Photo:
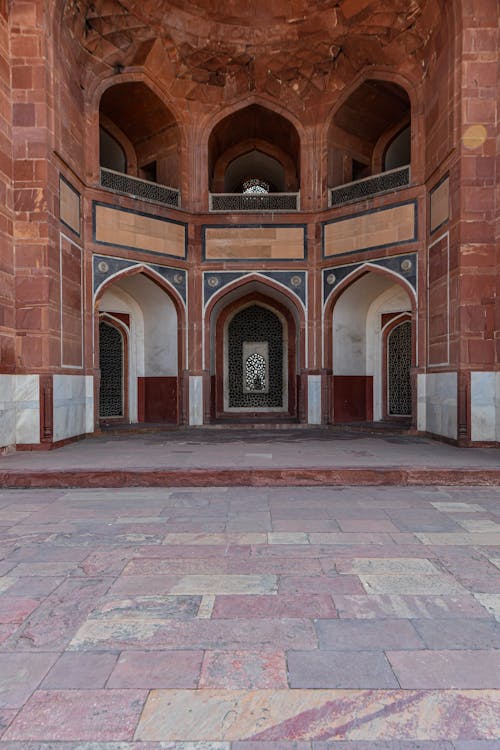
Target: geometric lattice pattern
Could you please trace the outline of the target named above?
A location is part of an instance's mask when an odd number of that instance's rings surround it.
[[[117,192],[123,193],[154,202],[160,203],[176,207],[180,206],[180,192],[176,189],[107,169],[101,167],[101,186]]]
[[[235,315],[228,326],[227,341],[228,363],[228,407],[233,408],[263,409],[270,408],[278,408],[283,406],[283,331],[280,319],[269,309],[255,305],[243,309]],[[243,345],[248,346],[248,342],[268,342],[268,363],[262,354],[255,356],[249,355],[244,364]],[[250,380],[252,384],[251,392],[245,391]],[[269,383],[266,382],[266,369],[268,373]]]
[[[410,182],[410,166],[406,166],[383,173],[338,187],[330,190],[330,205],[333,206],[347,203],[408,186]]]
[[[210,211],[214,212],[243,211],[295,211],[299,210],[299,193],[277,193],[254,195],[247,193],[212,193],[210,196]]]
[[[119,417],[124,415],[123,404],[123,336],[117,328],[102,321],[99,325],[99,339],[100,345],[99,358],[101,377],[100,381],[99,412],[99,417]]]
[[[411,322],[407,321],[395,327],[388,337],[388,399],[389,403],[388,414],[394,416],[409,416],[412,412],[411,383],[410,378],[411,356]]]
[[[260,354],[254,352],[245,360],[245,388],[246,392],[258,392],[267,391],[267,383],[266,372],[267,370],[265,357]]]

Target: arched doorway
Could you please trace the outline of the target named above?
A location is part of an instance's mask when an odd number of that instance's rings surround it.
[[[297,366],[296,323],[293,315],[287,307],[271,297],[256,292],[242,298],[234,299],[219,311],[214,327],[216,356],[213,365],[213,417],[238,420],[245,419],[256,419],[260,421],[295,418],[297,414]]]
[[[411,367],[412,350],[411,321],[407,319],[394,325],[388,333],[386,339],[386,417],[410,417],[412,412],[412,402],[411,379],[410,375]]]
[[[106,286],[97,303],[99,312],[98,345],[100,371],[99,414],[101,421],[115,421],[120,419],[134,423],[178,423],[180,415],[179,401],[181,392],[178,375],[182,334],[176,306],[167,291],[144,273],[137,272],[130,275],[122,275]]]
[[[410,418],[412,414],[412,400],[411,367],[414,362],[414,346],[412,330],[413,300],[408,288],[393,275],[369,270],[354,279],[338,296],[334,304],[331,325],[332,399],[331,418],[333,422],[377,421],[402,417]]]
[[[127,407],[125,394],[126,372],[126,345],[125,334],[118,322],[113,321],[106,317],[101,317],[99,324],[99,358],[100,378],[99,401],[99,419],[124,420],[127,415]]]

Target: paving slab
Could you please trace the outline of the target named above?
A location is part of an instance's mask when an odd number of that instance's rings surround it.
[[[333,621],[319,620],[316,624],[316,629],[318,634],[319,648],[329,651],[381,651],[389,649],[401,649],[408,650],[424,648],[424,642],[418,634],[410,621],[399,619],[372,620],[338,619]]]
[[[280,689],[288,687],[285,652],[273,652],[265,653],[255,652],[235,651],[233,652],[207,652],[204,657],[199,686],[201,688],[256,689],[266,689],[271,688]]]
[[[346,652],[321,650],[321,652],[294,651],[288,652],[287,657],[289,683],[291,688],[312,688],[316,689],[329,688],[397,688],[399,684],[384,653],[380,652],[368,652],[350,651]]]
[[[462,595],[395,595],[391,594],[369,595],[335,595],[334,602],[340,617],[355,618],[432,618],[446,618],[463,620],[467,618],[484,618],[488,611],[487,607],[470,594]]]
[[[5,732],[4,738],[8,740],[96,740],[100,741],[123,740],[131,740],[147,695],[147,691],[133,690],[38,690],[30,699]]]
[[[51,669],[41,684],[41,689],[96,689],[104,687],[117,661],[117,655],[110,653],[74,653],[64,652]]]
[[[459,685],[474,689],[489,688],[500,688],[500,652],[491,650],[482,651],[478,650],[469,651],[465,650],[428,650],[424,651],[387,651],[386,655],[401,686],[408,689],[457,688]]]
[[[211,741],[215,736],[229,741],[246,739],[257,741],[347,740],[401,740],[410,737],[422,740],[484,739],[497,740],[500,711],[500,694],[490,690],[459,691],[337,690],[240,691],[207,689],[202,691],[151,691],[135,734],[138,740]]]
[[[181,651],[173,650],[171,651],[139,651],[122,653],[117,661],[107,684],[107,688],[190,688],[198,685],[203,655],[202,650],[194,651],[185,650]]]
[[[57,659],[57,655],[48,653],[31,654],[27,653],[0,653],[0,709],[13,709],[21,707],[37,687]]]

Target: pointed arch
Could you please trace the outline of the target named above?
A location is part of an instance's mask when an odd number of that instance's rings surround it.
[[[295,319],[299,345],[297,352],[297,366],[301,368],[307,367],[307,338],[306,309],[301,300],[283,285],[276,281],[254,272],[248,274],[229,283],[211,297],[205,308],[204,315],[203,340],[203,354],[204,370],[208,367],[210,362],[211,344],[213,340],[213,324],[221,310],[228,304],[234,300],[252,293],[257,293],[275,299],[288,309]]]
[[[332,325],[334,308],[337,302],[344,292],[355,282],[368,273],[373,273],[388,277],[401,286],[408,294],[412,308],[412,316],[415,326],[417,307],[417,296],[415,290],[407,280],[399,274],[391,270],[369,262],[367,262],[355,269],[342,280],[329,296],[324,304],[323,317],[323,362],[326,369],[331,371],[333,364],[332,338],[333,330]]]
[[[99,303],[105,293],[113,284],[122,279],[138,275],[143,275],[164,291],[175,307],[178,323],[177,327],[178,349],[178,369],[180,373],[186,368],[187,338],[187,322],[185,305],[177,290],[172,285],[153,269],[144,264],[137,264],[119,271],[107,278],[97,289],[94,296],[94,315],[98,311]]]

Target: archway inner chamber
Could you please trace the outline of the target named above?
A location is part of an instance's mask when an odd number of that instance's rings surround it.
[[[281,409],[284,404],[284,341],[283,326],[279,317],[269,309],[256,305],[252,305],[237,313],[228,324],[226,353],[227,361],[227,406],[231,408],[252,410]]]

